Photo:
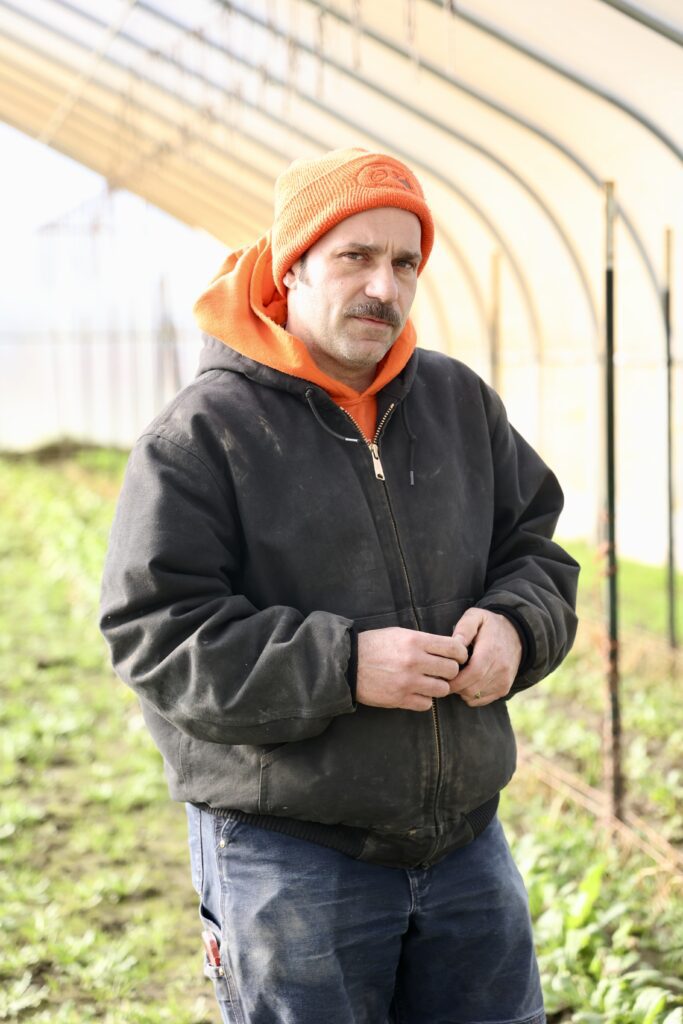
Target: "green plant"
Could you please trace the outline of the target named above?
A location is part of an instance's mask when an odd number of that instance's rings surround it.
[[[0,956],[0,1020],[44,1024],[214,1024],[218,1019],[211,988],[201,975],[200,926],[189,878],[183,810],[167,799],[160,758],[147,734],[136,700],[113,676],[97,626],[98,583],[125,454],[101,450],[56,450],[41,458],[0,459]],[[680,888],[642,855],[622,851],[593,819],[524,768],[504,796],[501,811],[529,889],[550,1020],[588,1024],[683,1024],[680,966],[683,961],[683,901]],[[666,659],[636,633],[627,640],[623,701],[631,804],[675,841],[681,841],[683,710],[668,698]],[[509,703],[522,741],[600,784],[603,665],[593,626],[585,623],[572,656],[552,678]],[[659,582],[648,572],[623,575],[623,599],[636,605]],[[582,591],[582,606],[591,607],[591,572]]]

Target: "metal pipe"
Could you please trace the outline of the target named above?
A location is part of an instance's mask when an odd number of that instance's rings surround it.
[[[324,58],[327,65],[338,73],[356,81],[389,102],[399,104],[402,109],[478,153],[499,168],[519,186],[540,209],[551,225],[565,249],[576,273],[596,329],[597,325],[597,311],[593,302],[587,275],[572,241],[559,220],[540,194],[518,171],[486,146],[468,136],[432,113],[416,106],[403,97],[398,97],[386,88],[328,55]],[[315,49],[298,39],[294,39],[290,34],[276,27],[267,19],[257,15],[230,0],[229,6],[230,10],[278,38],[294,43],[297,49],[311,56],[316,56]],[[155,10],[149,4],[143,4],[143,9]],[[218,0],[222,5],[226,6],[227,0]]]
[[[501,388],[500,373],[500,316],[501,312],[500,305],[500,253],[497,249],[492,252],[491,263],[491,306],[490,329],[490,362],[491,384],[495,391],[499,393]]]
[[[600,0],[605,3],[657,33],[680,45],[683,45],[683,33],[671,23],[660,18],[655,17],[644,9],[624,0]]]
[[[463,252],[456,244],[447,228],[439,221],[439,238],[451,257],[460,267],[466,282],[473,296],[475,306],[480,318],[484,335],[488,333],[486,305],[474,273]],[[258,112],[263,117],[316,147],[321,148],[321,139],[279,118],[268,110],[259,107],[241,95],[238,101],[243,105]],[[255,142],[287,164],[292,156],[275,149],[271,143],[250,134],[243,128],[228,124],[221,118],[214,118],[218,123],[227,127],[236,134]],[[154,55],[170,66],[186,71],[189,76],[218,89],[223,87],[193,69],[184,69],[178,61],[161,52]],[[182,103],[182,97],[137,71],[135,76],[142,82]],[[252,174],[254,168],[242,159],[222,149],[203,139],[204,145],[243,167]],[[97,25],[104,24],[88,12],[79,11],[65,0],[55,0],[58,6],[81,14],[83,18]],[[38,48],[13,37],[9,37],[31,51],[60,66],[69,67]],[[149,48],[135,38],[124,32],[119,32],[120,38],[130,45],[148,53]],[[137,99],[130,101],[141,110],[170,124],[166,118]],[[252,65],[226,50],[225,55],[242,64],[252,71],[257,71]],[[61,30],[52,28],[45,23],[38,22],[59,36],[75,43],[73,39]],[[0,0],[0,6],[26,17],[18,8],[4,0]],[[109,57],[109,62],[114,67],[127,72],[127,67]],[[175,27],[181,27],[167,16],[157,12],[157,16]],[[99,88],[112,92],[111,87],[98,83]],[[282,82],[276,81],[277,86],[286,87]],[[123,118],[117,117],[117,122],[124,124]],[[15,124],[20,130],[21,124]]]
[[[163,179],[158,178],[155,188],[161,194],[166,184],[188,199],[194,206],[207,211],[207,218],[214,221],[223,215],[226,179],[220,178],[215,186],[209,177],[218,177],[205,167],[196,172],[197,181],[193,181],[185,166],[177,171],[168,165]],[[79,109],[71,116],[85,123],[87,127],[74,123],[70,130],[74,138],[81,137],[86,148],[96,145],[96,151],[100,156],[112,148],[112,137],[102,128],[88,126],[88,108],[96,109],[90,101],[83,99],[79,104]],[[38,113],[42,108],[42,100],[34,101],[32,97],[32,83],[19,81],[9,83],[10,92],[16,92],[11,114],[5,110],[3,118],[15,128],[22,129],[22,124],[16,116],[16,112],[31,105]],[[245,205],[234,204],[235,210],[230,212],[231,221],[251,231],[251,222],[241,215]],[[127,182],[115,179],[115,175],[110,174],[109,182],[124,188]],[[93,162],[86,165],[99,174],[104,170]],[[127,130],[140,137],[139,133],[128,126]],[[170,147],[163,157],[173,156]],[[183,220],[180,212],[173,210],[174,215]],[[5,76],[0,68],[0,83]],[[3,69],[7,69],[7,61],[3,61]],[[146,190],[142,188],[142,194],[147,198]],[[171,209],[167,202],[166,209]],[[32,81],[37,77],[34,73]]]
[[[454,4],[451,9],[453,14],[529,58],[553,71],[618,108],[640,124],[655,137],[680,160],[683,160],[683,151],[668,134],[643,113],[620,97],[566,65],[559,62],[547,54],[526,44],[523,40],[503,30],[489,21],[475,15]],[[435,6],[442,7],[443,0],[425,0]]]
[[[491,218],[468,193],[433,165],[407,151],[397,147],[394,140],[385,138],[311,96],[299,90],[298,95],[307,102],[357,131],[370,135],[382,146],[394,152],[408,163],[420,168],[454,192],[472,209],[487,226],[507,256],[525,300],[536,343],[536,353],[542,352],[542,334],[537,310],[527,279],[510,246]],[[398,104],[423,120],[453,135],[453,130],[427,113],[408,104],[376,84],[328,57],[326,63],[340,73],[359,82],[385,99]],[[293,44],[297,49],[313,57],[317,57],[315,50],[274,26],[265,18],[261,18],[226,0],[217,0],[223,7],[229,6],[232,13],[236,14],[275,36]],[[142,3],[140,8],[161,17],[157,9],[147,3]],[[234,59],[253,67],[241,57],[236,57],[232,51],[227,51]],[[286,88],[289,83],[282,83],[269,73],[268,78]],[[546,209],[546,215],[552,218]],[[568,249],[571,256],[571,245]]]
[[[536,352],[542,352],[542,335],[539,316],[527,277],[513,250],[494,222],[476,201],[450,178],[423,160],[404,150],[397,148],[392,139],[386,139],[374,132],[370,133],[366,128],[308,94],[298,93],[303,100],[330,117],[355,130],[371,136],[381,146],[395,153],[402,159],[430,175],[455,194],[471,209],[487,228],[505,254],[525,305]],[[218,50],[261,76],[265,81],[269,81],[286,90],[291,88],[290,83],[277,78],[268,71],[257,66],[231,50],[218,47],[207,40],[206,45]],[[138,8],[187,33],[192,30],[153,7],[138,0]],[[73,43],[73,39],[61,30],[42,22],[43,26],[57,35],[68,39]],[[22,16],[27,16],[7,0],[0,0],[0,5]],[[97,24],[98,20],[82,11],[77,11],[81,16]],[[54,0],[59,6],[74,9],[66,0]],[[247,20],[254,21],[253,17],[238,11]],[[163,87],[157,86],[163,92]]]
[[[94,119],[100,116],[105,118],[109,116],[106,111],[95,104],[89,99],[84,98],[72,115],[72,119],[87,124],[92,118],[92,128],[98,135],[84,134],[100,151],[107,150],[111,141],[111,135],[104,128],[96,127]],[[455,244],[448,232],[441,228],[438,235],[452,259],[460,265],[463,274],[473,293],[475,306],[484,320],[483,305],[476,281],[461,251]],[[133,152],[130,165],[125,170],[109,176],[109,183],[115,187],[123,187],[130,183],[132,176],[144,172],[146,163],[154,156],[156,149],[154,146],[137,158]],[[4,64],[5,69],[15,67],[21,77],[22,85],[16,85],[22,102],[25,106],[33,91],[32,84],[37,81],[46,81],[39,75],[34,73],[30,83],[24,81],[23,68],[7,60]],[[120,116],[121,129],[130,134],[133,150],[138,143],[146,140],[133,123],[128,123]],[[206,206],[207,194],[215,193],[216,199],[215,207],[219,207],[220,199],[225,197],[225,189],[211,186],[206,183],[198,184]],[[128,103],[153,117],[159,116],[163,121],[163,115],[159,115],[137,99],[130,97]],[[241,201],[225,204],[232,220],[236,220],[233,211],[243,212],[245,204]],[[178,147],[167,146],[163,143],[156,143],[164,148],[159,155],[168,158]],[[264,145],[279,159],[287,161],[290,157],[281,151],[273,150],[268,143]],[[248,172],[252,171],[251,165],[241,159],[231,155],[231,160],[243,166]],[[445,322],[442,307],[437,312],[443,329]],[[270,210],[267,200],[258,198],[264,208]],[[74,124],[72,129],[76,135],[84,133]],[[427,290],[431,296],[437,295],[433,287]],[[244,227],[249,223],[238,216],[238,219]],[[308,140],[319,145],[319,141],[310,136]],[[53,58],[43,53],[44,59],[49,59],[58,64]],[[246,134],[240,129],[234,129],[237,135]],[[3,75],[0,71],[0,82]],[[42,53],[34,48],[34,52]]]
[[[675,503],[673,420],[674,416],[673,399],[673,371],[671,297],[673,276],[672,258],[673,242],[672,228],[667,228],[665,234],[665,284],[663,299],[666,343],[667,438],[667,525],[668,529],[667,576],[668,633],[670,647],[675,650],[678,646],[677,637],[677,599],[674,509]]]
[[[564,156],[596,187],[603,191],[603,179],[583,158],[564,141],[533,121],[487,94],[475,88],[458,76],[436,65],[420,52],[419,59],[420,69],[477,101],[541,139]],[[631,238],[642,261],[654,292],[659,297],[660,287],[654,265],[647,251],[643,240],[626,208],[617,203],[617,212]],[[412,61],[413,57],[407,49],[399,45],[393,40],[379,33],[370,26],[364,25],[363,32],[365,36],[391,52]],[[319,0],[304,0],[316,8],[321,14],[330,15],[343,24],[354,27],[352,20]],[[597,336],[598,330],[598,319],[595,303],[591,300],[591,310]]]
[[[47,123],[38,137],[38,141],[47,144],[51,142],[81,97],[85,88],[93,77],[97,66],[111,44],[118,34],[137,0],[126,0],[124,8],[120,12],[118,18],[110,23],[105,34],[99,45],[90,51],[90,58],[76,80],[64,94],[52,113]]]
[[[489,345],[489,319],[486,300],[475,274],[462,249],[455,241],[452,234],[438,221],[438,240],[446,250],[453,261],[459,268],[467,286],[472,294],[474,305],[480,321],[484,343]]]
[[[109,117],[107,111],[83,97],[77,110],[72,111],[72,126],[70,130],[76,135],[81,135],[102,152],[111,147],[111,133],[97,124],[97,117]],[[137,158],[132,154],[131,163],[126,170],[109,177],[110,186],[118,187],[130,182],[131,176],[144,171],[145,165],[154,155],[159,145],[164,148],[160,155],[167,159],[177,148],[158,143]],[[455,244],[447,231],[439,230],[441,240],[453,260],[458,263],[473,292],[476,307],[482,315],[483,305],[476,281],[461,251]],[[33,84],[43,81],[49,88],[49,83],[38,74],[33,73],[30,83],[25,80],[23,68],[11,62],[4,62],[5,70],[15,66],[19,76],[17,84],[17,97],[24,106],[30,103],[31,94],[35,92]],[[133,123],[129,123],[119,116],[122,128],[130,135],[133,149],[146,138]],[[219,197],[225,197],[225,190],[198,183],[201,190],[205,206],[207,206],[207,196],[213,192],[218,199],[214,206],[219,207]],[[130,104],[153,117],[158,115],[139,100],[129,97]],[[231,220],[235,221],[233,210],[243,211],[245,205],[239,201],[225,205],[230,212]],[[437,314],[443,330],[446,323],[440,298],[434,303],[438,305]],[[47,98],[36,95],[36,112],[49,102]],[[250,171],[251,167],[239,158],[231,157],[233,161],[240,164]],[[90,131],[83,131],[74,121],[87,125],[90,121]],[[435,299],[436,292],[433,286],[427,288],[428,294]],[[275,150],[274,155],[286,160],[288,156]],[[58,63],[44,53],[45,59]],[[248,222],[239,218],[244,226]],[[236,134],[242,134],[241,130],[236,129]],[[265,209],[268,203],[262,200]],[[42,53],[34,48],[34,52]],[[448,334],[444,329],[444,337]],[[0,72],[0,82],[3,76]]]
[[[132,145],[150,141],[135,125],[126,121],[121,115],[114,115],[88,98],[82,98],[70,117],[78,117],[86,123],[90,121],[90,133],[84,129],[79,132],[94,143],[97,138],[97,147],[112,149],[113,144],[111,132],[107,127],[113,121],[121,132],[130,136]],[[34,92],[33,83],[42,81],[49,90],[50,82],[40,74],[33,71],[28,82],[25,68],[5,58],[1,63],[6,77],[8,70],[14,68],[18,76],[16,85],[9,83],[10,87],[20,91],[20,101]],[[159,139],[152,139],[153,145],[144,153],[128,165],[131,169],[140,172],[151,159],[170,154],[179,148]],[[229,184],[234,180],[223,171],[220,176],[203,166],[200,173],[216,178],[220,184],[211,187],[205,182],[200,185],[202,200],[206,201],[206,189],[215,194],[217,207],[221,210],[221,201],[224,197],[224,183]],[[261,205],[266,210],[269,204],[261,197],[251,192],[240,179],[239,186],[241,201],[237,206],[237,215]],[[128,104],[153,118],[173,132],[178,130],[175,122],[137,100],[129,97]],[[243,162],[237,159],[223,149],[202,138],[202,145],[215,152],[222,158],[243,167]],[[99,167],[94,167],[99,173],[103,173],[116,187],[126,187],[126,181],[120,174],[106,173]],[[57,66],[63,66],[60,61],[33,47],[33,51]],[[44,104],[50,101],[38,95],[35,102]],[[185,168],[181,173],[186,180],[192,180]],[[181,142],[186,146],[188,139],[183,136]]]
[[[593,183],[602,189],[602,179],[582,158],[561,140],[536,124],[487,95],[475,89],[456,76],[439,68],[420,54],[420,67],[533,133],[564,155]],[[653,264],[645,248],[643,241],[626,209],[618,207],[619,215],[632,239],[659,302],[661,290]],[[396,53],[410,59],[411,55],[391,40],[375,32],[367,26],[363,26],[364,35]],[[164,13],[139,1],[138,7],[182,32],[189,33],[191,29]],[[106,23],[84,10],[76,7],[67,0],[62,0],[58,5],[101,27],[106,27]],[[306,0],[322,13],[331,15],[344,24],[355,25],[352,20],[316,0]],[[128,44],[149,52],[149,47],[133,36],[121,31],[119,37]],[[183,68],[184,72],[217,88],[216,84],[194,70]],[[155,55],[168,64],[180,66],[178,62],[159,51],[154,51]],[[73,38],[35,18],[30,19],[74,42]],[[6,8],[24,17],[28,16],[11,3],[2,3]],[[222,49],[205,37],[204,44],[218,52]],[[242,105],[260,109],[243,97],[238,97]],[[591,297],[590,310],[597,328],[595,306]],[[269,117],[268,111],[259,110],[264,116]],[[240,60],[233,54],[229,54],[233,60]],[[316,53],[317,59],[323,59],[320,54]]]
[[[422,285],[429,299],[429,303],[433,310],[439,331],[446,340],[449,336],[449,323],[445,305],[442,299],[441,294],[433,278],[427,269],[421,278]]]
[[[606,694],[608,711],[605,717],[605,763],[612,813],[618,819],[623,821],[623,780],[621,764],[621,723],[620,704],[618,602],[616,540],[616,463],[615,418],[614,329],[614,230],[615,224],[614,183],[607,181],[605,185],[605,221],[606,233],[605,270],[605,395],[606,437],[606,503],[607,620],[608,637]]]

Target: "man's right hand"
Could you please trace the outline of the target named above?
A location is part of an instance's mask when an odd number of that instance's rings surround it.
[[[446,697],[451,691],[450,685],[468,658],[467,648],[460,638],[426,633],[399,627],[362,631],[358,637],[358,656],[356,701],[374,707],[399,708],[416,711],[430,710],[432,698]]]

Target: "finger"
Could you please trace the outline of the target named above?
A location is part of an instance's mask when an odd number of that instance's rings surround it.
[[[496,687],[491,679],[481,678],[460,692],[462,699],[472,706],[484,705]]]
[[[466,646],[461,639],[451,636],[444,636],[436,634],[422,634],[423,642],[423,650],[428,654],[453,660],[461,663],[467,660]]]
[[[461,665],[462,666],[466,664],[472,654],[474,645],[473,643],[467,644],[465,638],[459,633],[454,633],[453,639],[461,643],[464,653],[464,659],[458,659]]]
[[[446,680],[425,675],[419,680],[414,689],[422,695],[432,698],[441,698],[449,695],[451,691],[451,685]]]
[[[489,663],[487,659],[475,651],[467,665],[460,669],[459,674],[450,682],[451,692],[462,694],[468,692],[474,693],[478,690],[483,690],[488,674]]]
[[[486,692],[481,691],[481,696],[477,697],[476,694],[460,694],[460,695],[467,705],[475,709],[484,707],[492,703],[500,698],[503,694],[496,692]]]
[[[475,608],[469,608],[461,617],[453,628],[453,638],[457,634],[461,639],[465,646],[469,646],[476,636],[484,620],[484,616],[481,609]]]
[[[430,699],[420,694],[412,694],[407,697],[401,705],[403,709],[421,712],[431,711],[432,703]]]
[[[460,666],[458,662],[452,659],[430,655],[425,659],[421,668],[424,675],[443,679],[447,681],[453,680],[458,674],[460,670]]]
[[[468,684],[467,680],[461,680],[461,673],[459,673],[457,677],[450,681],[450,693],[462,696],[463,692],[468,688]]]

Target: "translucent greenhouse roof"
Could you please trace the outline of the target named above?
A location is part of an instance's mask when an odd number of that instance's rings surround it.
[[[601,346],[604,180],[614,180],[619,211],[618,262],[626,286],[619,292],[620,346],[624,354],[662,341],[666,227],[679,247],[683,222],[683,6],[679,0],[633,3],[602,0],[470,0],[339,0],[332,4],[311,0],[153,0],[0,0],[0,114],[6,121],[105,175],[111,184],[137,193],[236,247],[269,227],[273,178],[292,158],[352,144],[387,150],[407,160],[421,176],[437,219],[439,244],[425,279],[421,316],[445,350],[466,344],[475,361],[486,362],[490,337],[493,282],[497,280],[495,306],[507,347],[526,360],[593,358]]]
[[[683,535],[683,506],[671,496],[683,492],[683,366],[681,360],[681,273],[683,261],[683,1],[669,0],[306,0],[0,0],[0,118],[105,176],[112,190],[130,190],[233,248],[252,241],[271,226],[273,179],[293,159],[352,144],[387,151],[405,160],[418,173],[435,216],[438,238],[412,311],[421,344],[462,358],[501,390],[514,423],[558,470],[569,496],[564,521],[570,536],[584,535],[601,514],[605,459],[606,182],[615,183],[615,299],[619,498],[621,535],[630,551],[661,559],[672,504],[677,536]]]

